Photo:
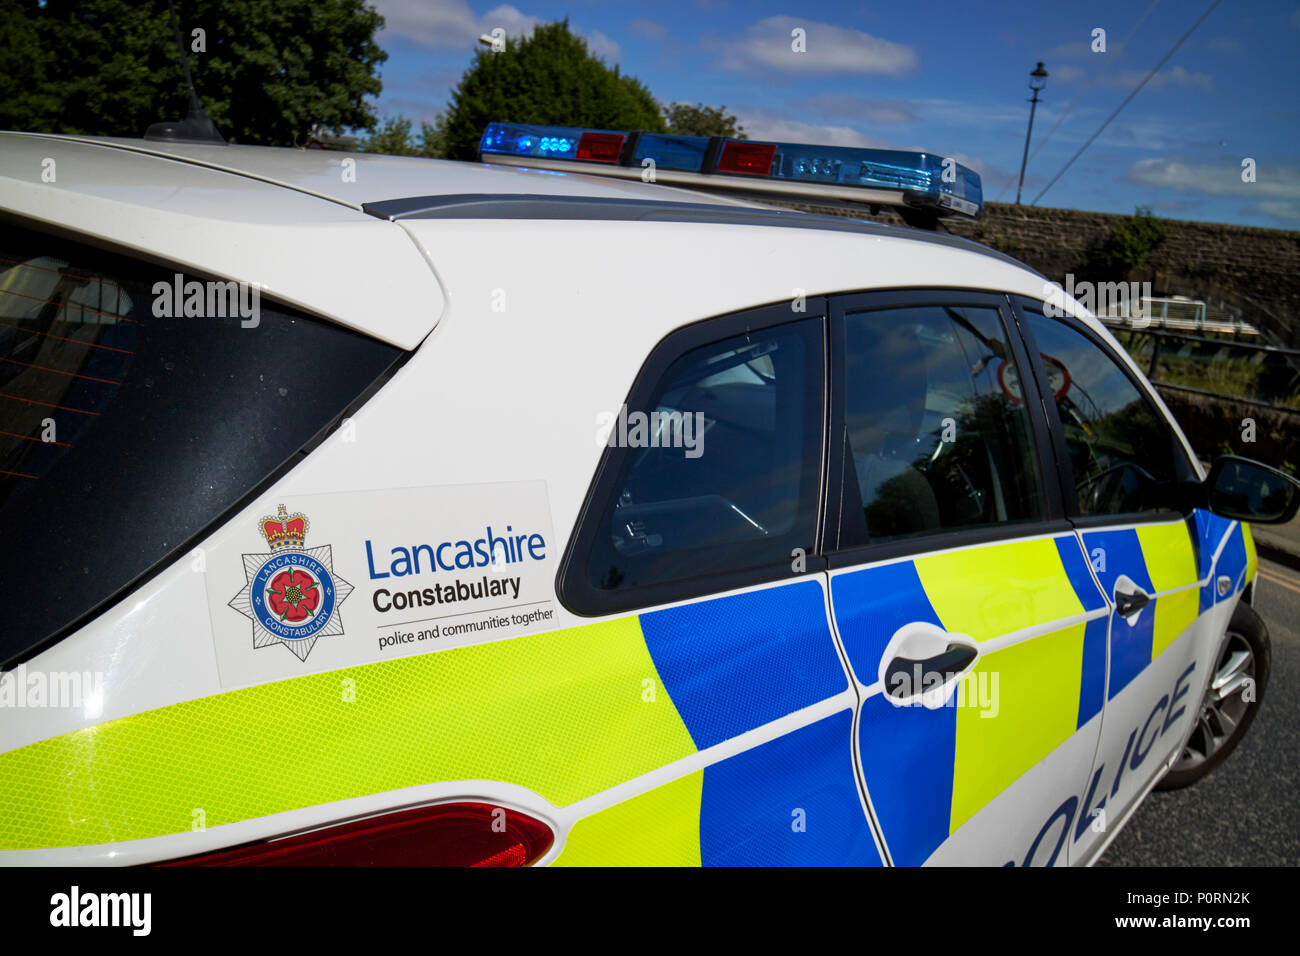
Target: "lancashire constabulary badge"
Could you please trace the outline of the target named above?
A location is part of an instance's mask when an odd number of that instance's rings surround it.
[[[354,588],[333,571],[331,545],[325,545],[309,550],[305,548],[305,538],[309,525],[306,517],[299,513],[288,515],[284,506],[279,504],[277,517],[264,517],[258,524],[270,547],[269,553],[243,554],[246,584],[228,605],[252,620],[255,649],[281,643],[304,662],[318,638],[343,634],[343,627],[339,607]]]

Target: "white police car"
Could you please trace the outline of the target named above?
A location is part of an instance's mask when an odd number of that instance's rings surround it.
[[[1102,326],[1068,299],[1057,317],[1043,278],[1005,255],[943,234],[774,210],[664,184],[731,186],[895,204],[917,218],[978,213],[979,178],[939,157],[493,125],[481,165],[336,153],[2,133],[0,141],[0,615],[0,862],[31,863],[1088,864],[1156,783],[1189,783],[1223,759],[1254,716],[1268,678],[1268,634],[1250,606],[1257,560],[1243,520],[1285,520],[1297,507],[1292,485],[1276,472],[1232,458],[1206,479],[1161,399]]]

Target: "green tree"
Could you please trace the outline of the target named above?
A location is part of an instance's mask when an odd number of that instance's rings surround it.
[[[361,147],[364,152],[439,158],[444,155],[444,115],[439,114],[433,123],[422,121],[418,139],[412,136],[413,121],[399,115],[387,118]]]
[[[446,114],[438,114],[433,123],[422,121],[418,149],[418,155],[434,158],[442,158],[446,156]]]
[[[621,75],[617,66],[610,68],[589,52],[585,39],[570,32],[567,20],[536,27],[531,37],[507,40],[501,53],[476,48],[473,61],[453,92],[445,126],[445,151],[450,159],[476,159],[478,144],[486,126],[492,120],[565,126],[664,132],[665,128],[657,104],[644,85],[633,77]]]
[[[701,104],[694,105],[674,102],[663,107],[663,113],[668,132],[684,135],[703,136],[718,136],[743,139],[748,139],[736,116],[725,113],[725,105],[720,107],[712,107]]]
[[[345,128],[373,128],[376,118],[364,99],[383,89],[375,71],[387,56],[373,40],[384,20],[361,0],[184,0],[177,10],[194,80],[207,113],[229,141],[289,146],[304,143],[315,124],[339,134]],[[140,136],[153,121],[184,118],[188,103],[181,64],[166,0],[0,0],[6,17],[0,47],[0,128],[83,134]],[[21,96],[10,95],[15,88],[30,91]],[[203,30],[201,44],[192,31]]]
[[[394,155],[417,155],[417,150],[411,138],[412,124],[410,120],[400,116],[385,119],[361,147],[364,152]]]
[[[0,0],[0,129],[22,129],[45,130],[57,121],[58,100],[48,89],[49,78],[57,65],[55,52],[41,44],[37,17],[39,8],[35,0]],[[24,119],[16,124],[11,117]]]
[[[1123,280],[1132,269],[1144,269],[1148,266],[1150,254],[1163,242],[1168,233],[1168,226],[1164,221],[1154,217],[1148,207],[1137,206],[1133,217],[1121,221],[1114,226],[1103,243],[1086,257],[1081,271],[1108,280]]]

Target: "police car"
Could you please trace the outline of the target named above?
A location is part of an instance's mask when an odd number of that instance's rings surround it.
[[[1206,474],[1159,396],[1095,317],[1012,258],[944,233],[768,208],[749,200],[766,194],[890,205],[917,221],[979,214],[979,177],[942,156],[493,124],[479,164],[162,141],[0,134],[0,752],[0,861],[9,864],[1090,864],[1155,785],[1185,785],[1221,763],[1253,719],[1269,678],[1268,632],[1252,608],[1257,560],[1246,522],[1288,520],[1298,499],[1286,476],[1243,459],[1223,458]]]

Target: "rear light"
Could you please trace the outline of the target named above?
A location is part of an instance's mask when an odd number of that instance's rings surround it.
[[[578,160],[586,160],[610,163],[618,163],[626,134],[618,133],[607,133],[583,132],[578,143],[577,156]]]
[[[430,806],[395,812],[284,838],[166,862],[164,866],[525,866],[541,858],[553,844],[554,834],[545,823],[516,811],[486,804],[468,802]]]
[[[770,173],[776,150],[776,144],[752,144],[728,141],[724,145],[716,167],[719,172],[766,176]]]

